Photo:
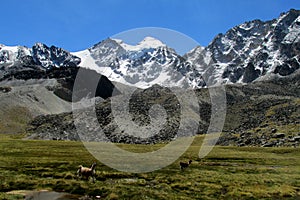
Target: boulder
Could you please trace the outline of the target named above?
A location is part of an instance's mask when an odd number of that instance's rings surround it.
[[[273,136],[273,138],[283,138],[287,135],[284,133],[275,133]]]
[[[271,133],[276,133],[277,131],[277,129],[276,128],[272,128]]]
[[[269,142],[267,143],[262,145],[262,147],[272,147],[276,146],[276,142]]]
[[[294,138],[293,136],[293,141],[300,141],[300,136],[295,136]]]

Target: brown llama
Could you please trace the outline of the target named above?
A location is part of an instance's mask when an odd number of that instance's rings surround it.
[[[96,163],[93,163],[90,168],[86,167],[82,167],[84,166],[80,165],[77,171],[77,176],[81,178],[84,177],[85,177],[86,181],[87,179],[88,181],[89,177],[92,177],[94,183],[95,181],[95,171]]]

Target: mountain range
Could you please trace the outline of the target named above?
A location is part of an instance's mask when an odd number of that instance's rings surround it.
[[[0,44],[0,133],[20,133],[28,138],[39,139],[79,140],[73,117],[72,102],[90,105],[93,94],[90,87],[98,81],[95,93],[95,109],[99,126],[92,126],[87,124],[95,119],[84,117],[82,127],[89,129],[83,139],[90,141],[101,141],[105,140],[99,133],[100,127],[111,142],[134,143],[155,143],[173,140],[181,119],[188,127],[191,120],[199,120],[197,135],[206,133],[210,122],[212,103],[208,88],[224,84],[226,89],[227,113],[223,131],[224,135],[219,139],[218,144],[225,145],[232,145],[286,146],[299,145],[300,137],[299,129],[300,97],[299,87],[300,83],[300,11],[292,9],[288,12],[280,14],[279,18],[268,21],[255,20],[241,24],[230,29],[226,33],[217,35],[207,47],[198,46],[183,55],[179,55],[176,51],[154,37],[146,37],[136,45],[130,45],[118,39],[108,38],[83,51],[71,52],[58,47],[37,43],[33,47],[17,46],[11,47]],[[135,126],[129,126],[126,122],[129,114],[134,123],[143,126],[151,123],[151,107],[158,104],[165,108],[166,123],[157,120],[162,127],[159,133],[145,138],[130,134],[136,132]],[[135,91],[129,102],[129,112],[122,115],[119,126],[114,119],[111,106],[113,102],[123,98],[129,91]],[[197,98],[195,102],[189,101],[180,105],[173,91],[179,88],[192,88]],[[76,80],[80,86],[74,95],[73,89]],[[76,79],[79,72],[85,75],[85,79]],[[185,112],[180,112],[181,105],[186,108]],[[187,131],[185,136],[189,136],[191,132]]]
[[[53,46],[49,47],[41,43],[37,43],[31,48],[21,46],[11,47],[0,45],[0,80],[7,79],[20,71],[43,70],[78,66],[96,71],[105,76],[111,81],[141,88],[147,88],[155,84],[168,87],[196,88],[233,83],[248,83],[271,78],[275,76],[288,76],[300,68],[300,11],[292,9],[288,12],[280,14],[279,18],[268,21],[255,20],[244,23],[230,29],[224,34],[218,34],[207,47],[198,46],[182,56],[176,53],[176,51],[155,38],[147,37],[137,45],[129,45],[118,39],[108,38],[83,51],[77,52],[72,52]]]

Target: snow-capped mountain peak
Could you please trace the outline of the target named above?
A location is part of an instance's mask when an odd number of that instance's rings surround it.
[[[0,45],[0,67],[1,65],[8,66],[12,65],[16,62],[20,61],[22,58],[31,54],[31,50],[28,48],[24,46],[10,46]]]
[[[30,48],[23,46],[10,46],[0,45],[0,78],[15,72],[19,70],[21,71],[30,68],[40,68],[45,70],[50,69],[54,67],[56,68],[65,67],[71,67],[79,65],[81,60],[77,57],[72,55],[67,51],[57,47],[53,46],[49,47],[44,44],[40,43],[36,43],[32,48]]]
[[[233,83],[247,83],[263,79],[271,76],[286,76],[293,73],[300,68],[300,56],[299,52],[300,32],[300,10],[291,10],[286,13],[282,13],[278,19],[267,21],[255,20],[241,24],[228,30],[226,33],[217,35],[214,39],[204,50],[200,51],[193,50],[186,55],[186,59],[195,65],[202,64],[198,68],[205,80],[207,85],[213,85]],[[206,58],[210,58],[210,62],[205,62]]]
[[[72,53],[82,59],[80,66],[87,68],[91,68],[108,77],[112,81],[119,82],[124,84],[131,85],[142,88],[146,88],[156,84],[167,86],[176,86],[181,87],[181,85],[190,86],[188,72],[193,70],[192,64],[185,62],[184,58],[179,55],[171,48],[170,48],[162,42],[152,37],[146,37],[136,45],[129,45],[119,39],[113,39],[109,38],[100,42],[87,50],[79,52]]]
[[[131,45],[126,43],[122,40],[118,39],[111,39],[115,41],[122,47],[127,51],[142,51],[140,50],[152,48],[166,47],[166,45],[159,40],[155,38],[149,36],[147,37],[146,37],[136,45]]]
[[[137,46],[139,46],[145,48],[149,47],[153,48],[157,48],[161,46],[167,46],[159,40],[155,38],[148,36],[149,37],[145,37]]]

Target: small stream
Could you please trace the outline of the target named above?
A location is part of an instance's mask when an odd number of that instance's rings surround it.
[[[45,190],[37,191],[26,191],[22,190],[20,191],[12,191],[7,193],[12,194],[14,194],[23,195],[25,200],[88,200],[101,199],[101,197],[99,196],[93,198],[93,197],[84,196],[80,195],[71,194],[62,192],[49,191]]]
[[[25,200],[75,200],[84,199],[82,196],[69,194],[67,193],[63,193],[51,191],[31,191],[33,192],[28,192],[25,196]]]

